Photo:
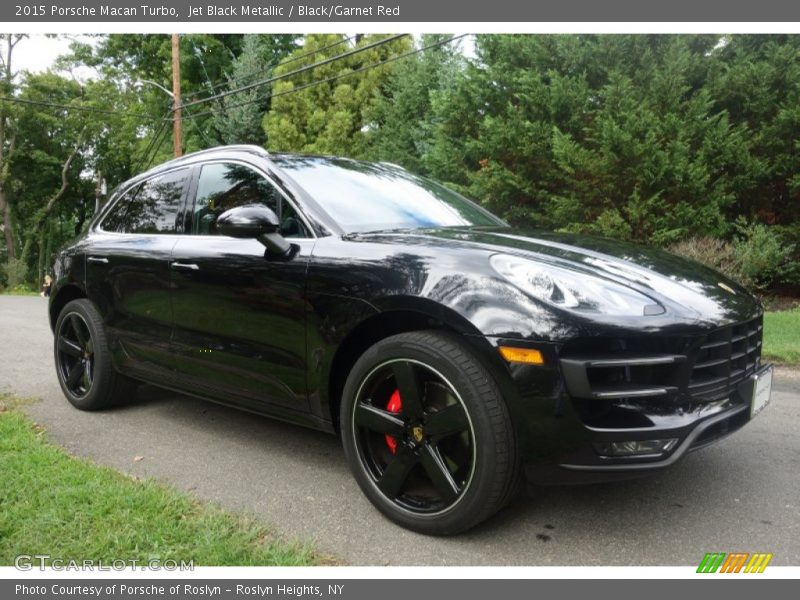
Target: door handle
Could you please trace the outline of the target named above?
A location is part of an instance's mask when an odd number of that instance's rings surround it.
[[[190,270],[195,271],[199,270],[199,265],[192,263],[184,263],[175,261],[171,263],[171,268],[178,270]]]
[[[104,257],[94,256],[89,256],[87,259],[88,262],[95,263],[107,264],[109,262],[108,258]]]

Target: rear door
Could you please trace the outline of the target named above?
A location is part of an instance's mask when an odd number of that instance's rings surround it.
[[[187,232],[174,247],[171,266],[174,325],[173,341],[177,356],[177,370],[184,379],[181,385],[222,401],[259,411],[273,412],[277,409],[308,412],[306,377],[306,271],[315,240],[302,217],[274,184],[257,167],[237,162],[211,162],[200,166],[193,206],[185,225]],[[216,218],[232,207],[262,202],[278,215],[282,223],[282,234],[297,247],[291,258],[276,258],[267,254],[264,246],[255,239],[236,239],[219,235],[216,229]]]
[[[90,238],[87,256],[87,293],[97,305],[104,319],[116,363],[151,379],[168,380],[170,373],[170,341],[172,330],[172,308],[170,298],[170,261],[172,250],[182,232],[183,206],[191,173],[189,166],[156,175],[126,191],[125,195],[115,204]]]

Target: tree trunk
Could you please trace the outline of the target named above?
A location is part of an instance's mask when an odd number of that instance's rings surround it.
[[[63,165],[61,175],[61,185],[59,189],[48,201],[46,205],[39,213],[32,230],[29,234],[26,240],[20,258],[26,265],[33,247],[33,242],[39,238],[44,227],[52,211],[56,204],[66,192],[68,187],[68,173],[71,165],[77,154],[80,147],[80,142],[75,146]]]
[[[16,134],[10,135],[10,140],[6,140],[9,134],[8,117],[3,106],[0,115],[0,217],[2,221],[8,261],[16,258],[14,246],[13,225],[11,217],[11,208],[6,195],[6,185],[8,180],[11,160],[15,150]],[[12,69],[12,56],[14,48],[24,36],[10,33],[2,36],[6,44],[6,54],[2,60],[2,80],[6,94],[12,95],[14,76]]]
[[[47,274],[52,274],[53,241],[55,225],[54,221],[51,218],[47,229],[47,233],[45,250],[44,273]]]
[[[0,185],[0,213],[2,213],[2,219],[5,242],[8,260],[16,258],[14,244],[10,205],[8,203],[6,199],[4,186]]]
[[[43,281],[44,274],[45,252],[45,230],[44,228],[40,231],[39,240],[39,253],[38,260],[37,281],[40,286]]]

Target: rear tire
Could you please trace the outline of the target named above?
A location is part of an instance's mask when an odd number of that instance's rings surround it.
[[[54,352],[57,377],[62,390],[69,402],[78,409],[90,411],[102,409],[132,400],[138,384],[133,380],[120,374],[114,369],[101,316],[91,302],[86,299],[77,299],[66,304],[59,315],[56,323],[54,341]]]
[[[345,384],[340,412],[341,430],[346,457],[357,482],[370,501],[388,518],[406,528],[432,535],[452,535],[467,530],[493,515],[509,500],[519,478],[516,441],[506,405],[493,377],[458,336],[436,331],[423,331],[394,335],[375,344],[358,359]]]

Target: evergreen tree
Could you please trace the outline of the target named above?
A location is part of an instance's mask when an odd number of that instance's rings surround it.
[[[379,63],[410,48],[411,41],[407,36],[306,71],[275,83],[271,110],[264,119],[263,125],[268,137],[268,149],[276,151],[290,151],[362,157],[367,155],[370,116],[385,90],[393,64],[381,65],[348,75],[358,69]],[[291,58],[299,59],[277,67],[274,74],[285,74],[338,55],[353,49],[345,40],[344,36],[336,34],[314,34],[305,37],[303,46]],[[356,46],[365,46],[388,36],[367,35],[358,38]],[[328,47],[337,42],[344,43]]]
[[[263,145],[268,142],[261,122],[271,105],[269,97],[272,86],[265,85],[222,98],[215,106],[213,124],[222,143],[229,144],[245,143]],[[243,36],[242,53],[234,60],[228,79],[228,90],[270,78],[275,67],[296,49],[296,35],[269,35],[249,34]]]
[[[732,125],[725,111],[720,111],[704,84],[714,59],[715,38],[687,36],[478,36],[478,58],[458,87],[437,107],[441,122],[429,164],[435,174],[457,183],[513,223],[590,232],[654,243],[666,243],[696,233],[728,234],[729,230],[728,210],[733,202],[738,169],[748,162],[745,127]]]
[[[433,112],[433,105],[438,95],[444,93],[454,85],[465,65],[459,42],[457,42],[434,47],[399,62],[394,68],[388,82],[386,95],[382,96],[370,116],[370,158],[393,162],[418,173],[424,173],[426,169],[424,158],[429,152],[436,123]],[[447,40],[453,36],[438,34],[424,34],[417,43],[422,48]]]

